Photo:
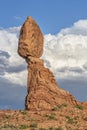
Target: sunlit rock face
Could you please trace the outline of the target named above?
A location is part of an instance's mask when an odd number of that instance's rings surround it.
[[[19,43],[18,47],[18,51],[19,55],[26,59],[26,61],[28,65],[28,72],[27,89],[27,94],[25,102],[25,109],[30,110],[50,110],[54,109],[55,106],[59,104],[63,104],[66,103],[70,105],[74,104],[78,104],[78,102],[73,98],[71,94],[60,88],[59,87],[57,84],[53,74],[49,69],[44,67],[44,61],[40,59],[43,53],[43,46],[44,42],[43,40],[43,36],[37,23],[30,17],[29,16],[23,25],[20,32]]]
[[[27,17],[27,19],[23,25],[21,29],[20,34],[19,43],[18,52],[22,57],[27,58],[28,56],[37,57],[38,57],[38,58],[42,56],[43,50],[43,37],[42,32],[41,32],[39,27],[35,21],[34,21],[32,17]]]

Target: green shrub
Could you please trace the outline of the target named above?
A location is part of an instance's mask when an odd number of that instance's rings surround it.
[[[49,130],[54,130],[53,127],[50,127]]]
[[[32,121],[36,121],[37,120],[31,117],[29,117],[29,121],[34,122]]]
[[[67,104],[65,103],[63,104],[62,105],[62,106],[67,107]]]
[[[31,124],[30,127],[35,128],[37,128],[38,125],[35,123],[36,124]]]
[[[63,130],[60,126],[57,128],[54,129],[56,130]]]
[[[84,108],[84,107],[80,105],[76,105],[75,108],[77,108],[81,110],[85,109]]]
[[[57,120],[54,114],[52,112],[50,115],[46,114],[45,117],[47,117],[48,120]]]
[[[23,125],[22,126],[21,124],[20,129],[25,129],[29,128],[29,126],[25,124]]]
[[[87,121],[87,117],[85,117],[84,120]]]
[[[71,124],[75,123],[73,119],[68,116],[66,116],[67,120],[68,120],[67,123]]]
[[[76,116],[75,115],[74,120],[78,120],[78,116]]]
[[[56,111],[57,110],[62,108],[63,107],[67,107],[67,104],[65,103],[61,104],[59,104],[55,106],[52,110]]]
[[[24,115],[28,114],[27,113],[27,111],[25,110],[19,110],[20,113]]]
[[[39,128],[39,130],[47,130],[44,128]]]

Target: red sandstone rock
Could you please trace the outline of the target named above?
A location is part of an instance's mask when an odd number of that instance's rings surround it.
[[[55,108],[58,104],[75,104],[73,105],[77,104],[77,102],[72,96],[72,95],[60,88],[58,86],[56,82],[52,72],[47,68],[44,67],[44,64],[42,60],[38,58],[31,57],[30,56],[28,60],[27,58],[28,68],[28,94],[26,98],[25,106],[27,110],[51,110]]]
[[[38,58],[42,55],[43,49],[43,37],[41,32],[38,26],[34,20],[30,17],[28,17],[28,18],[25,22],[21,30],[20,35],[19,41],[18,52],[23,58],[25,58],[28,64],[28,74],[27,89],[28,95],[27,93],[25,104],[25,108],[28,110],[50,110],[55,109],[53,108],[59,104],[63,104],[65,103],[70,105],[71,104],[76,104],[78,103],[71,94],[70,94],[64,90],[60,88],[59,87],[56,82],[52,72],[47,68],[44,67],[44,62],[40,59]]]
[[[20,34],[19,42],[18,51],[19,55],[25,58],[29,57],[27,56],[37,57],[41,57],[43,52],[43,36],[38,25],[37,24],[33,19],[32,17],[28,17],[24,24],[23,25],[21,29]]]

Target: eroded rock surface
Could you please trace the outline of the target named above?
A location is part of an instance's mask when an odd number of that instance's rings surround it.
[[[28,93],[26,97],[25,104],[25,108],[28,110],[50,110],[54,109],[55,106],[59,104],[63,104],[66,103],[70,105],[71,104],[78,104],[78,103],[73,96],[64,90],[60,88],[59,87],[56,82],[52,72],[47,68],[44,67],[44,63],[39,57],[42,55],[43,51],[43,36],[38,25],[37,26],[36,22],[30,17],[29,16],[23,25],[21,29],[20,34],[18,50],[19,55],[20,55],[24,58],[25,58],[28,64],[28,74],[27,87],[27,91]]]
[[[39,27],[35,21],[34,21],[32,17],[27,17],[27,19],[23,25],[20,32],[19,44],[18,48],[18,52],[20,55],[21,56],[25,58],[29,57],[27,56],[37,57],[41,57],[43,52],[43,37],[42,32],[41,32]]]
[[[58,104],[75,104],[73,105],[77,104],[77,102],[69,93],[58,87],[57,83],[56,82],[52,72],[47,68],[44,67],[44,62],[40,59],[32,57],[28,57],[27,61],[28,65],[28,96],[27,94],[25,105],[27,110],[51,110],[55,108]]]

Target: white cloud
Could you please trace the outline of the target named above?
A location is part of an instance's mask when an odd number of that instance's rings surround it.
[[[87,19],[83,20],[80,20],[74,23],[73,26],[72,26],[68,28],[62,29],[60,33],[65,34],[65,35],[68,34],[81,35],[86,35],[87,37]]]
[[[42,57],[45,61],[45,64],[47,64],[49,68],[53,71],[56,77],[57,78],[61,79],[62,78],[73,77],[83,75],[87,76],[87,69],[84,69],[87,67],[85,67],[87,63],[87,24],[87,20],[80,20],[75,23],[74,23],[72,27],[67,28],[63,29],[56,35],[54,35],[48,34],[44,36],[45,41],[44,48],[44,53]],[[7,58],[8,66],[8,68],[4,67],[4,75],[1,71],[2,74],[1,77],[8,79],[9,81],[13,83],[17,83],[22,85],[26,85],[27,74],[25,73],[27,72],[26,69],[22,69],[24,68],[27,66],[24,59],[20,57],[17,53],[18,43],[18,39],[20,28],[21,27],[11,27],[13,28],[5,29],[1,29],[0,32],[0,50],[9,54],[10,56],[11,57]],[[20,72],[17,72],[19,66],[20,68],[21,66]],[[6,61],[6,60],[4,61],[5,63]],[[85,36],[84,34],[85,31]],[[25,67],[23,67],[24,65]],[[13,72],[12,70],[13,68]],[[26,76],[24,76],[25,74]],[[3,57],[2,58],[3,60]]]
[[[74,25],[72,27],[63,29],[56,35],[53,35],[49,34],[45,35],[45,45],[43,59],[44,59],[49,62],[49,65],[52,71],[55,73],[56,77],[61,78],[72,76],[86,75],[87,77],[87,72],[85,69],[84,71],[84,66],[87,62],[87,25],[87,20],[79,20],[78,22],[74,23]],[[65,67],[66,69],[63,73],[62,71]],[[80,74],[78,70],[82,70],[80,72]],[[85,31],[85,36],[84,34]],[[77,71],[76,69],[77,67]],[[76,33],[77,32],[79,33]]]
[[[18,43],[18,37],[20,29],[20,27],[12,27],[14,28],[4,29],[0,30],[0,50],[2,51],[0,52],[8,53],[9,56],[10,54],[10,57],[6,58],[6,55],[8,54],[4,54],[2,53],[2,55],[0,55],[0,58],[5,60],[4,61],[4,62],[8,61],[8,63],[9,64],[5,65],[4,69],[3,67],[4,75],[0,75],[0,77],[2,77],[8,79],[10,82],[22,85],[24,85],[22,86],[26,85],[26,80],[24,80],[28,78],[27,77],[25,73],[26,73],[26,70],[23,69],[23,72],[22,69],[20,73],[16,72],[18,71],[12,73],[8,72],[5,72],[8,68],[9,70],[13,68],[13,69],[19,66],[19,67],[24,65],[24,63],[26,67],[26,63],[24,59],[20,57],[17,53]],[[23,77],[23,81],[22,79]]]
[[[15,19],[19,20],[23,19],[19,16],[14,16]]]
[[[83,29],[87,29],[87,20],[79,20],[79,21],[74,23],[74,27],[76,28]]]
[[[8,73],[6,72],[4,76],[4,78],[9,79],[9,81],[15,84],[19,84],[19,85],[23,86],[27,84],[27,70],[23,70],[25,71],[18,72]]]

